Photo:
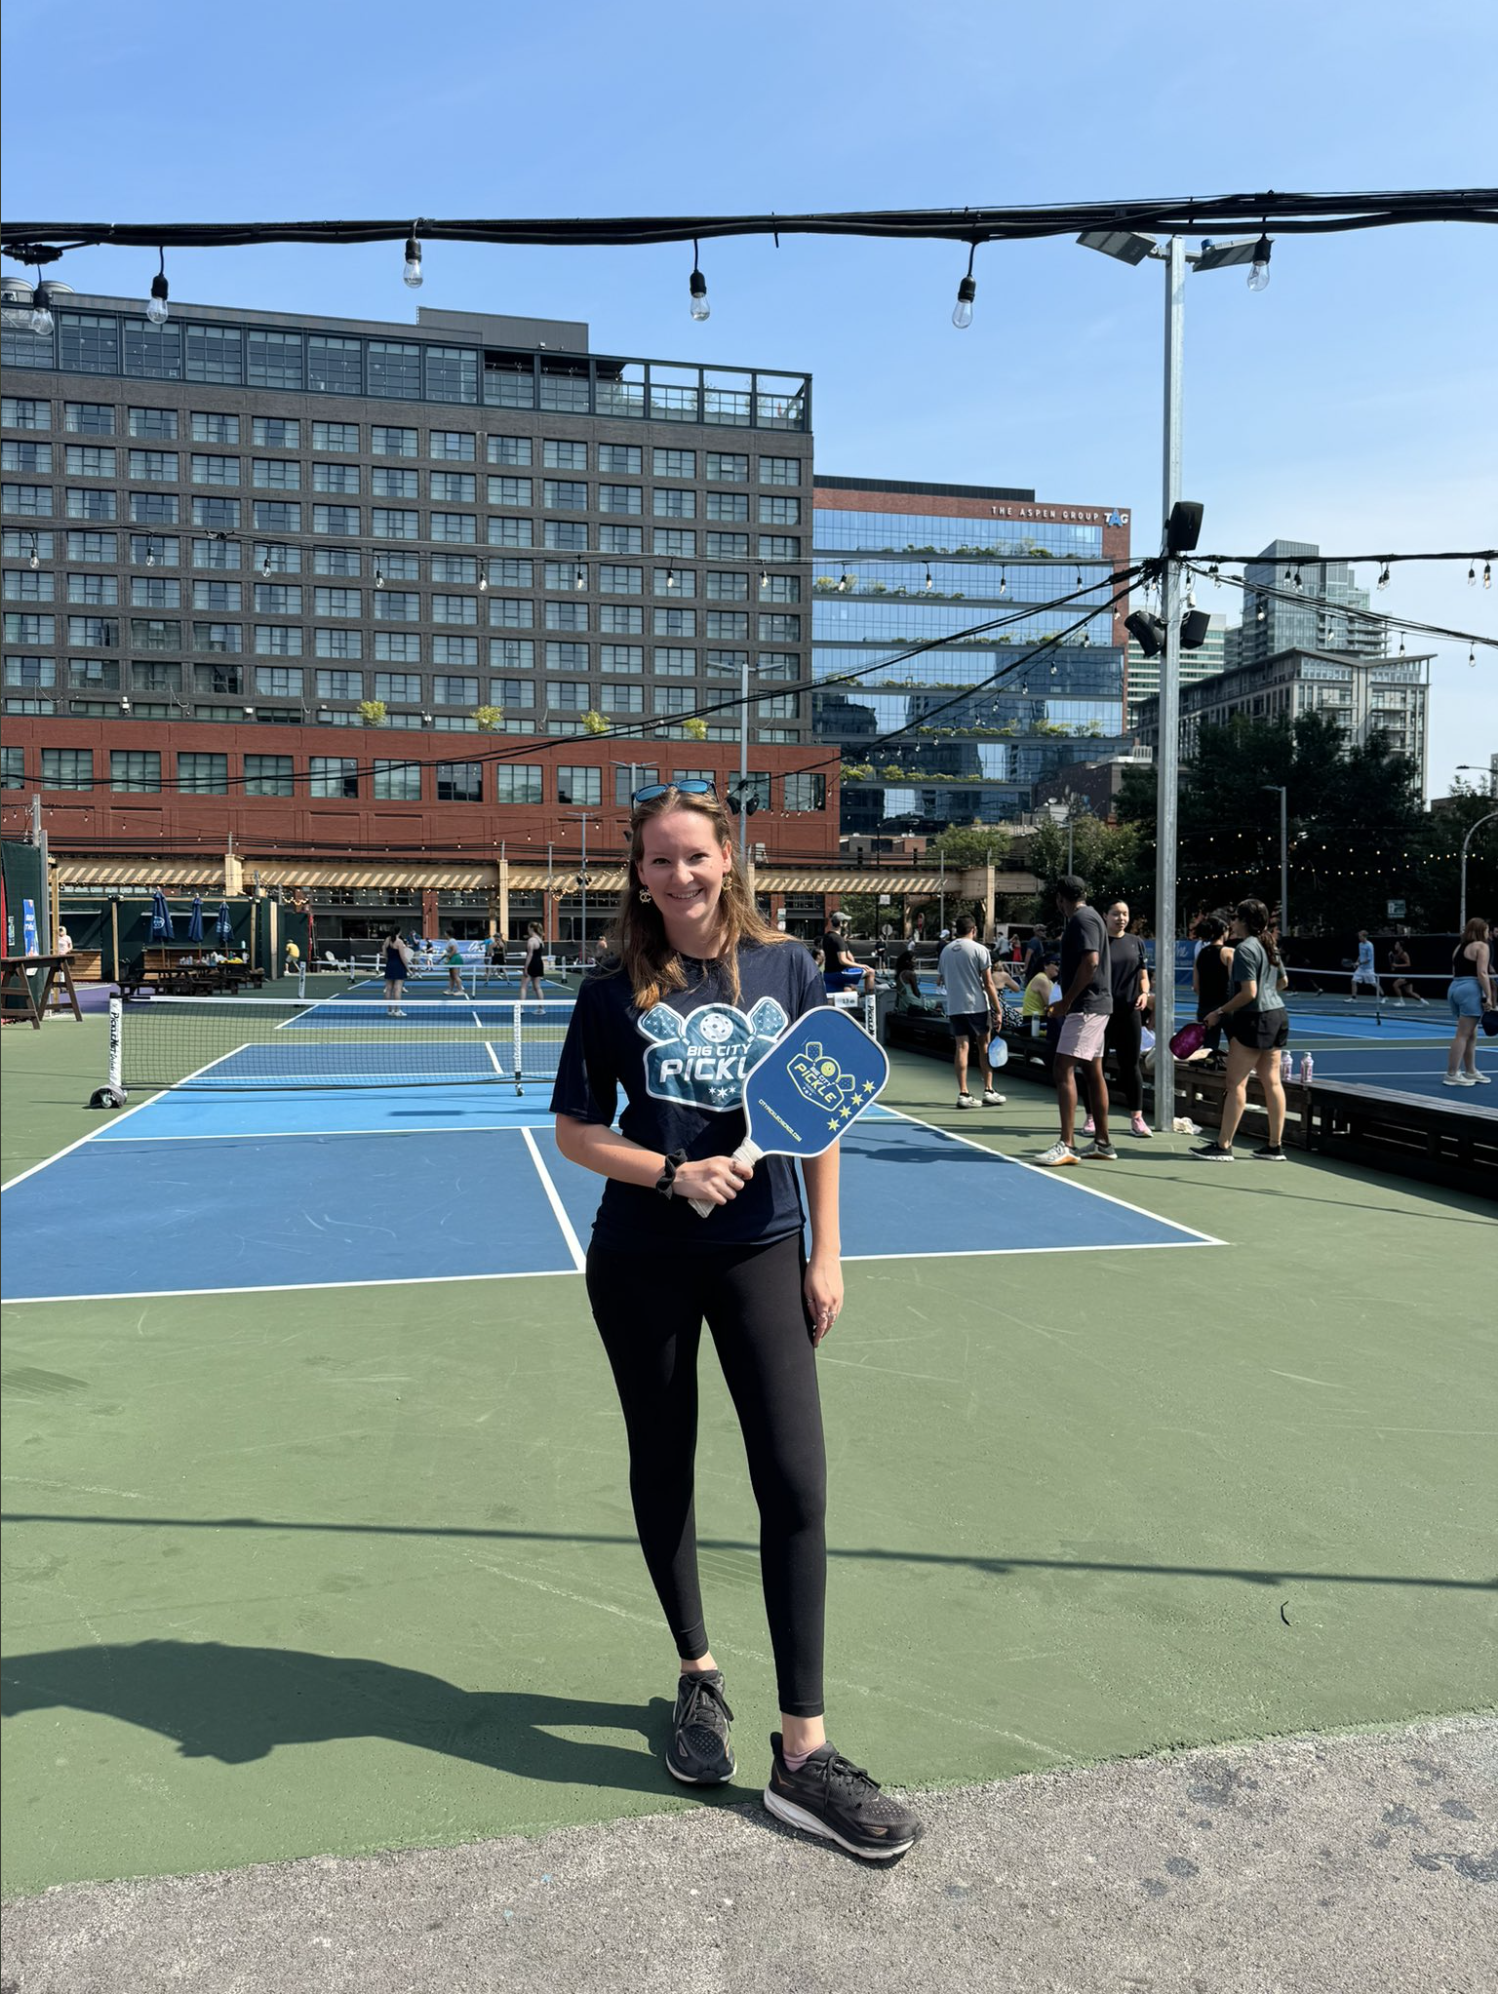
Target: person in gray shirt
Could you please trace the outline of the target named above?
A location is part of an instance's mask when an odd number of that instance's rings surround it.
[[[958,1086],[957,1109],[970,1111],[980,1105],[969,1088],[968,1071],[970,1052],[975,1051],[983,1082],[982,1105],[1003,1106],[1006,1098],[991,1087],[987,1057],[991,1031],[1000,1021],[1000,997],[988,951],[976,938],[976,923],[972,916],[958,917],[955,938],[944,947],[939,958],[939,976],[944,988],[947,1013],[954,1042],[954,1063]],[[1004,988],[1016,988],[1013,979],[1001,971]]]

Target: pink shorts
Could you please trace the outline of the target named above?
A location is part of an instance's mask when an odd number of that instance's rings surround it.
[[[1056,1049],[1058,1055],[1085,1062],[1102,1057],[1108,1020],[1106,1015],[1071,1013],[1063,1018]]]

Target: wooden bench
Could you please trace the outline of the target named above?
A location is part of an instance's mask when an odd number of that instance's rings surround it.
[[[1176,1061],[1175,1066],[1175,1114],[1217,1128],[1221,1126],[1226,1088],[1226,1071],[1203,1063]],[[1282,1083],[1286,1104],[1285,1140],[1303,1149],[1311,1146],[1310,1090],[1294,1080]],[[1250,1077],[1244,1116],[1246,1132],[1258,1138],[1267,1136],[1267,1117],[1257,1076]]]

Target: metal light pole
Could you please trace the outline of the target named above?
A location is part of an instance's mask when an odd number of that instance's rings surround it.
[[[1283,938],[1289,930],[1288,897],[1287,787],[1282,785],[1264,784],[1264,789],[1277,792],[1280,800],[1280,933]]]
[[[591,812],[586,810],[573,810],[561,813],[579,815],[581,826],[581,858],[578,881],[581,898],[581,929],[579,953],[579,965],[584,964],[587,944],[587,898],[588,884],[587,861],[587,823]]]
[[[741,677],[741,689],[739,802],[740,864],[746,864],[748,812],[747,807],[747,768],[749,723],[749,677],[748,652],[746,648]]]
[[[1174,1107],[1174,1063],[1168,1043],[1174,1029],[1179,753],[1181,559],[1166,546],[1162,561],[1162,617],[1165,625],[1158,700],[1160,746],[1157,754],[1156,1001],[1155,1099],[1157,1123],[1169,1131]],[[1150,258],[1165,262],[1165,337],[1163,481],[1164,519],[1168,522],[1181,493],[1182,447],[1182,363],[1185,281],[1188,262],[1200,271],[1253,264],[1252,289],[1261,290],[1268,281],[1267,249],[1260,261],[1261,238],[1206,244],[1188,257],[1182,237],[1172,236],[1162,248],[1152,237],[1125,230],[1098,230],[1083,233],[1077,241],[1132,266]]]
[[[1462,841],[1460,860],[1460,899],[1459,930],[1464,931],[1467,924],[1467,892],[1466,887],[1468,852],[1472,838],[1483,825],[1498,820],[1498,811],[1492,811],[1469,827]]]

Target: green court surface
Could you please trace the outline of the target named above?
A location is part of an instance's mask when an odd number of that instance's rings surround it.
[[[1087,1183],[1226,1243],[1187,1251],[1111,1250],[926,1258],[914,1233],[848,1270],[848,1310],[820,1359],[830,1456],[829,1725],[841,1748],[891,1782],[932,1787],[1207,1742],[1399,1722],[1490,1705],[1494,1688],[1493,1465],[1498,1419],[1492,1206],[1322,1161],[1203,1170],[1182,1138],[1155,1139]],[[632,1533],[620,1417],[577,1276],[16,1306],[5,1318],[5,1888],[14,1894],[70,1879],[198,1871],[303,1855],[450,1843],[713,1803],[673,1787],[657,1757],[675,1669]],[[738,1800],[759,1788],[774,1699],[743,1453],[714,1362],[705,1355],[698,1505],[710,1630],[738,1718]],[[83,1104],[103,1065],[103,1020],[3,1033],[5,1179],[90,1132]],[[888,1103],[1015,1155],[1044,1147],[1055,1113],[1039,1087],[1015,1081],[1006,1110],[958,1118],[943,1069],[898,1055]]]

